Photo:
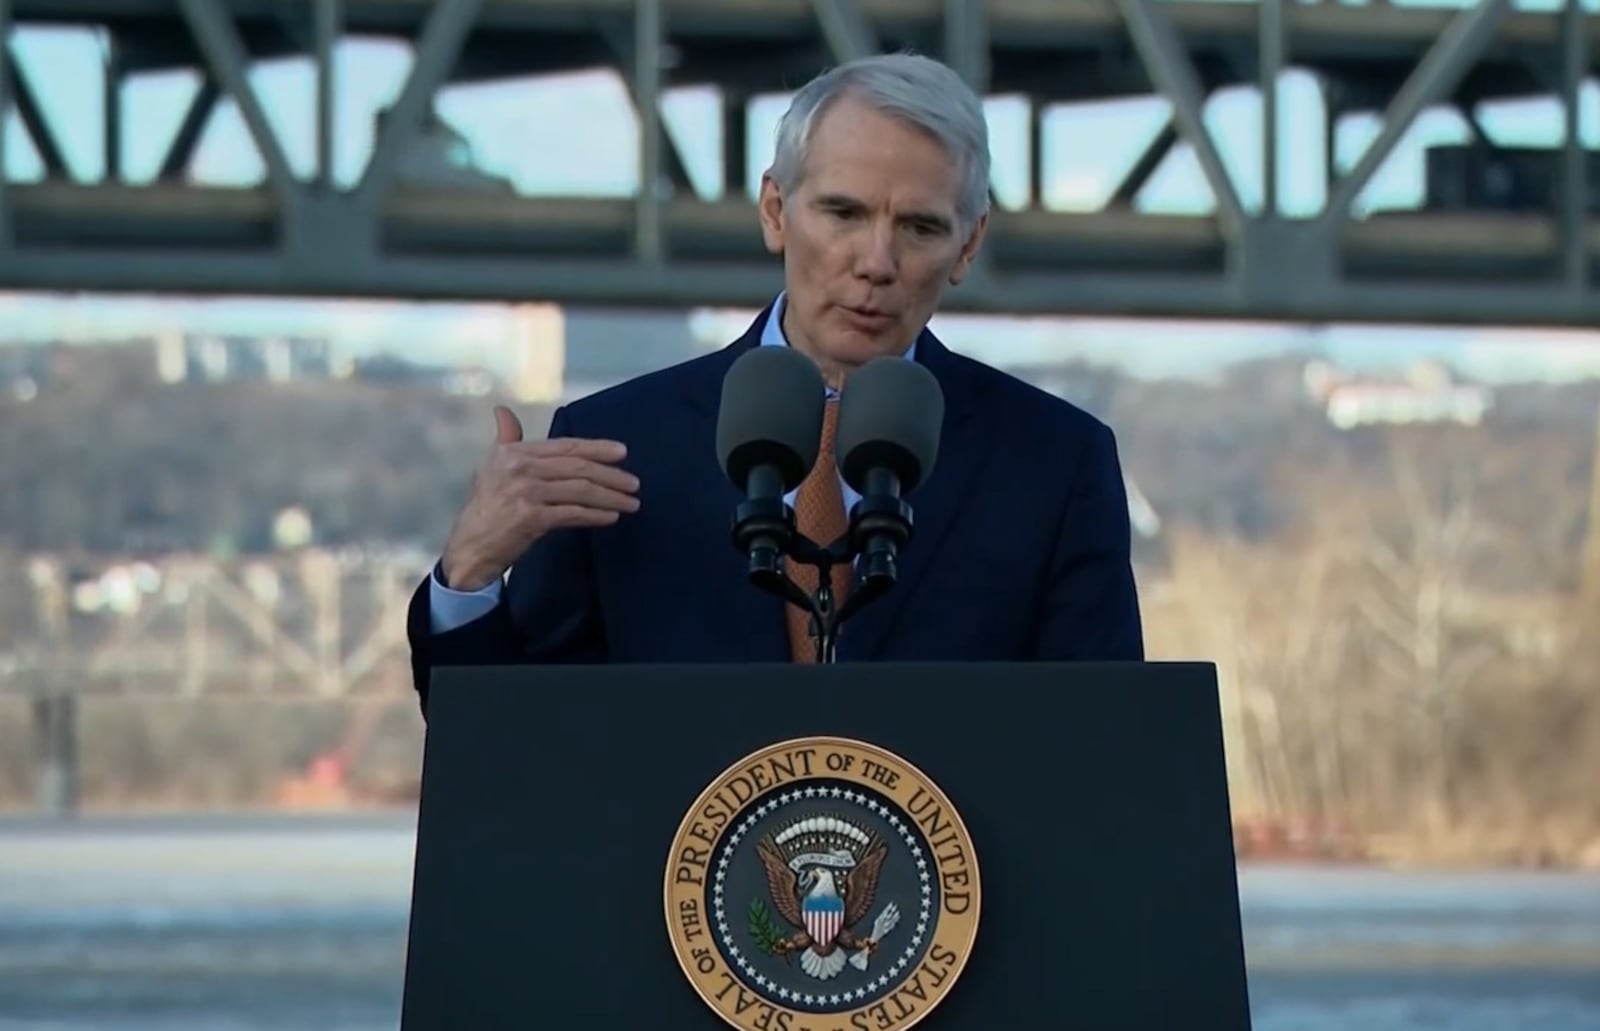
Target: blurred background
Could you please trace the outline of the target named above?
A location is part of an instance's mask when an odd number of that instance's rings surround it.
[[[561,401],[727,344],[780,286],[750,205],[788,90],[837,60],[905,46],[944,57],[990,98],[996,207],[985,264],[933,326],[953,346],[1071,399],[1114,425],[1124,454],[1151,657],[1213,659],[1220,667],[1256,1026],[1264,1031],[1600,1029],[1600,421],[1600,3],[1431,0],[1428,4],[1082,0],[0,0],[0,583],[0,1028],[247,1031],[388,1028],[398,1019],[422,726],[406,670],[403,606],[433,560],[505,399],[537,433]]]

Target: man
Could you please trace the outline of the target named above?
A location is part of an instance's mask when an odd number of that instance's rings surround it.
[[[756,346],[792,346],[817,362],[833,395],[855,367],[885,355],[920,362],[938,378],[947,402],[940,453],[930,476],[911,493],[916,534],[902,555],[899,583],[847,623],[838,641],[838,660],[1137,660],[1144,657],[1126,498],[1113,435],[1102,423],[1063,401],[946,349],[926,328],[947,286],[960,283],[971,267],[988,225],[988,133],[980,100],[948,67],[921,56],[869,57],[823,74],[799,91],[779,127],[774,164],[763,179],[758,205],[765,245],[784,260],[785,290],[738,341],[719,352],[638,378],[557,410],[547,440],[528,441],[511,411],[496,408],[497,437],[435,568],[415,594],[408,622],[416,684],[425,712],[430,669],[465,664],[807,661],[811,648],[800,614],[751,586],[728,531],[739,495],[719,469],[713,439],[723,375],[739,355]],[[852,495],[831,464],[832,400],[818,467],[792,496],[802,532],[823,542],[843,532]]]

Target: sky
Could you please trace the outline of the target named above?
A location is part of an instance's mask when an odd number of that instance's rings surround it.
[[[956,346],[1004,340],[1014,362],[1083,349],[1147,371],[1188,371],[1289,346],[1317,347],[1357,363],[1392,364],[1446,351],[1454,363],[1486,378],[1600,376],[1600,335],[1485,329],[1436,330],[1390,327],[1310,327],[1088,319],[977,320],[943,319]],[[609,71],[446,89],[436,102],[438,112],[467,137],[480,168],[511,180],[522,193],[629,196],[637,183],[636,122],[624,85]],[[505,308],[490,305],[71,297],[0,295],[1,337],[120,336],[161,325],[234,332],[319,332],[354,350],[401,349],[425,352],[492,345],[507,332]],[[1166,118],[1167,102],[1155,97],[1082,105],[1052,113],[1045,132],[1046,205],[1063,210],[1098,209]],[[102,41],[87,29],[15,29],[17,58],[32,80],[74,177],[88,183],[102,178]],[[411,65],[410,49],[401,43],[343,41],[336,54],[335,179],[346,186],[359,178],[370,150],[373,114],[396,99]],[[1291,69],[1280,85],[1280,195],[1285,214],[1304,215],[1318,211],[1324,199],[1323,109],[1310,76]],[[191,72],[137,78],[124,94],[124,172],[134,183],[151,179],[199,81]],[[308,60],[260,64],[250,75],[294,171],[309,176],[314,164],[314,77]],[[1467,139],[1460,117],[1438,110],[1419,120],[1356,203],[1357,212],[1415,205],[1422,197],[1423,147]],[[1247,209],[1260,207],[1260,98],[1243,86],[1214,96],[1204,114]],[[713,190],[720,175],[720,118],[714,94],[686,89],[668,96],[663,112],[698,189]],[[198,182],[247,186],[261,180],[262,164],[233,103],[223,103],[203,136],[193,173]],[[1024,201],[1027,175],[1027,109],[1014,99],[996,97],[989,106],[996,196],[1007,207]],[[1137,203],[1152,213],[1201,213],[1213,210],[1211,196],[1190,150],[1180,146],[1155,174]],[[1502,143],[1551,146],[1560,140],[1562,111],[1551,98],[1487,108],[1482,121],[1490,135]],[[750,115],[751,189],[772,151],[772,131],[786,97],[758,100]],[[37,156],[14,111],[5,123],[8,175],[28,181],[43,175]],[[1353,165],[1379,128],[1376,118],[1347,120],[1335,143],[1340,166]],[[1600,89],[1589,83],[1579,111],[1585,145],[1600,146]]]

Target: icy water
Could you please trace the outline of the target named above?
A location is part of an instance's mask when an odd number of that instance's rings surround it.
[[[92,821],[64,826],[28,821],[0,822],[0,1029],[24,1031],[386,1031],[398,1025],[414,822],[405,814],[321,819],[244,818]],[[1422,874],[1304,868],[1247,868],[1241,878],[1254,1024],[1261,1031],[1600,1031],[1600,877],[1563,874]]]

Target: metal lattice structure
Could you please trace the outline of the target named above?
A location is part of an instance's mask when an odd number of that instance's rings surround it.
[[[1514,11],[1509,0],[1469,0],[1462,10],[1205,0],[271,0],[0,0],[0,21],[98,26],[107,38],[108,95],[131,75],[188,66],[205,77],[155,183],[131,186],[118,176],[122,126],[114,114],[106,119],[106,181],[69,182],[50,126],[14,55],[0,52],[0,88],[17,110],[52,176],[0,189],[0,287],[547,300],[578,304],[759,305],[777,289],[779,271],[761,249],[744,166],[749,98],[790,88],[829,63],[877,50],[909,47],[943,56],[985,94],[1029,97],[1036,126],[1048,105],[1144,93],[1170,101],[1171,119],[1101,212],[1045,210],[1037,167],[1028,206],[994,213],[985,265],[949,302],[960,311],[1600,325],[1600,209],[1590,194],[1596,156],[1580,146],[1577,104],[1565,104],[1566,143],[1533,158],[1538,204],[1475,204],[1473,170],[1496,155],[1483,134],[1472,148],[1461,197],[1414,212],[1352,217],[1352,205],[1422,112],[1443,105],[1471,114],[1487,100],[1538,95],[1575,98],[1591,68],[1600,18],[1570,0],[1564,11]],[[397,170],[443,85],[614,66],[630,85],[640,121],[639,182],[672,185],[628,199],[535,197],[416,186]],[[1278,199],[1279,92],[1263,90],[1262,203],[1245,203],[1205,125],[1204,100],[1227,86],[1277,83],[1290,66],[1315,72],[1334,123],[1359,113],[1381,113],[1381,130],[1353,169],[1329,172],[1328,204],[1315,218],[1285,217]],[[334,47],[345,36],[402,38],[415,44],[415,63],[357,185],[341,189],[332,180]],[[318,70],[315,173],[297,179],[245,74],[254,61],[308,55]],[[710,198],[694,193],[661,117],[661,91],[684,84],[717,86],[724,106],[724,189]],[[222,96],[235,100],[268,171],[260,188],[228,189],[188,184],[183,176],[205,122]],[[1191,147],[1216,202],[1212,215],[1143,214],[1132,199],[1176,143]]]
[[[338,697],[403,690],[407,684],[405,616],[416,574],[429,560],[412,552],[343,553],[315,549],[229,562],[181,554],[94,569],[56,556],[32,555],[21,568],[8,562],[3,569],[26,588],[10,600],[0,624],[0,695],[123,694],[142,696],[258,695]]]

